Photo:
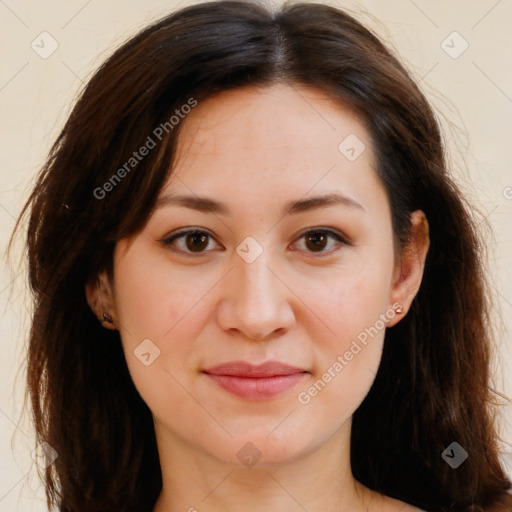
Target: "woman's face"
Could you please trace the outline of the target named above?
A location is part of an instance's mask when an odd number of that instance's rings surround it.
[[[131,376],[139,392],[153,413],[158,438],[172,444],[191,447],[217,459],[239,464],[246,455],[260,458],[260,466],[298,459],[349,429],[351,416],[367,394],[379,367],[385,328],[399,321],[391,306],[398,301],[406,308],[409,303],[396,279],[390,210],[386,193],[375,172],[370,137],[359,119],[320,90],[301,86],[277,85],[260,89],[252,87],[225,92],[198,104],[188,115],[181,135],[176,167],[160,194],[162,201],[141,233],[132,239],[120,241],[115,249],[112,308]],[[228,375],[230,370],[220,370],[221,377],[204,372],[216,366],[241,361],[256,365],[273,360],[300,369],[287,377],[278,367],[266,378]],[[200,234],[177,237],[166,245],[164,240],[193,229]],[[190,208],[168,198],[187,195]],[[339,199],[327,201],[327,196],[336,194]],[[322,198],[315,202],[304,202],[314,197]],[[290,203],[300,203],[288,212]]]

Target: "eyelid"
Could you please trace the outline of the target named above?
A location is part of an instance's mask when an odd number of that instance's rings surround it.
[[[319,227],[308,228],[298,234],[295,239],[298,240],[309,234],[313,234],[319,232],[325,233],[329,236],[334,239],[338,241],[337,247],[328,251],[325,251],[316,253],[311,251],[307,252],[308,256],[316,258],[328,257],[340,250],[340,246],[351,246],[352,244],[346,236],[337,229],[321,226],[317,226]]]
[[[175,240],[185,236],[185,235],[198,233],[199,234],[206,234],[218,244],[216,237],[207,230],[203,228],[197,228],[192,227],[188,228],[183,228],[171,233],[159,241],[165,247],[171,247],[172,242]],[[199,256],[206,254],[212,251],[205,251],[198,253],[194,253],[170,248],[175,252],[183,254],[194,257]]]
[[[294,240],[301,240],[305,235],[321,232],[338,241],[338,246],[351,246],[352,244],[346,236],[337,229],[321,226],[308,228],[299,233]],[[172,242],[189,234],[205,234],[218,243],[215,236],[206,229],[197,227],[190,227],[180,229],[164,237],[160,242],[164,247],[171,247]],[[317,252],[319,253],[305,251],[312,256],[318,258],[331,255],[333,252],[337,252],[340,248],[334,248],[329,251]],[[197,253],[190,252],[170,248],[175,252],[187,255],[193,257],[199,257],[212,251],[204,251]]]

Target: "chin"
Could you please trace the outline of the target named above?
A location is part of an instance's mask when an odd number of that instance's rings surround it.
[[[280,436],[269,435],[270,430],[266,428],[264,432],[258,433],[248,430],[246,435],[236,436],[227,443],[219,443],[211,453],[218,459],[241,468],[253,468],[270,469],[292,463],[305,457],[319,447],[322,443],[316,436],[308,442],[302,435],[298,438],[284,435]]]

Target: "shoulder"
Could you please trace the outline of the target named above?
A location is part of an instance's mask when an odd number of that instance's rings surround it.
[[[380,512],[428,512],[403,501],[387,496],[381,495],[381,502],[377,506],[376,510]]]
[[[416,507],[407,503],[397,500],[398,504],[399,504],[398,508],[394,508],[394,512],[400,511],[401,512],[428,512],[424,510]],[[391,508],[390,511],[391,512]]]
[[[379,512],[429,512],[402,501],[386,496],[385,501],[381,506],[381,508],[378,508]],[[512,509],[512,494],[505,494],[499,502],[485,509],[485,512],[510,512]]]

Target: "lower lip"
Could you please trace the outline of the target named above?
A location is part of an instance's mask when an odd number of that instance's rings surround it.
[[[288,375],[284,375],[260,378],[254,378],[231,376],[206,374],[225,390],[241,398],[252,400],[259,400],[272,398],[277,396],[292,388],[294,386],[308,374],[303,372]]]

